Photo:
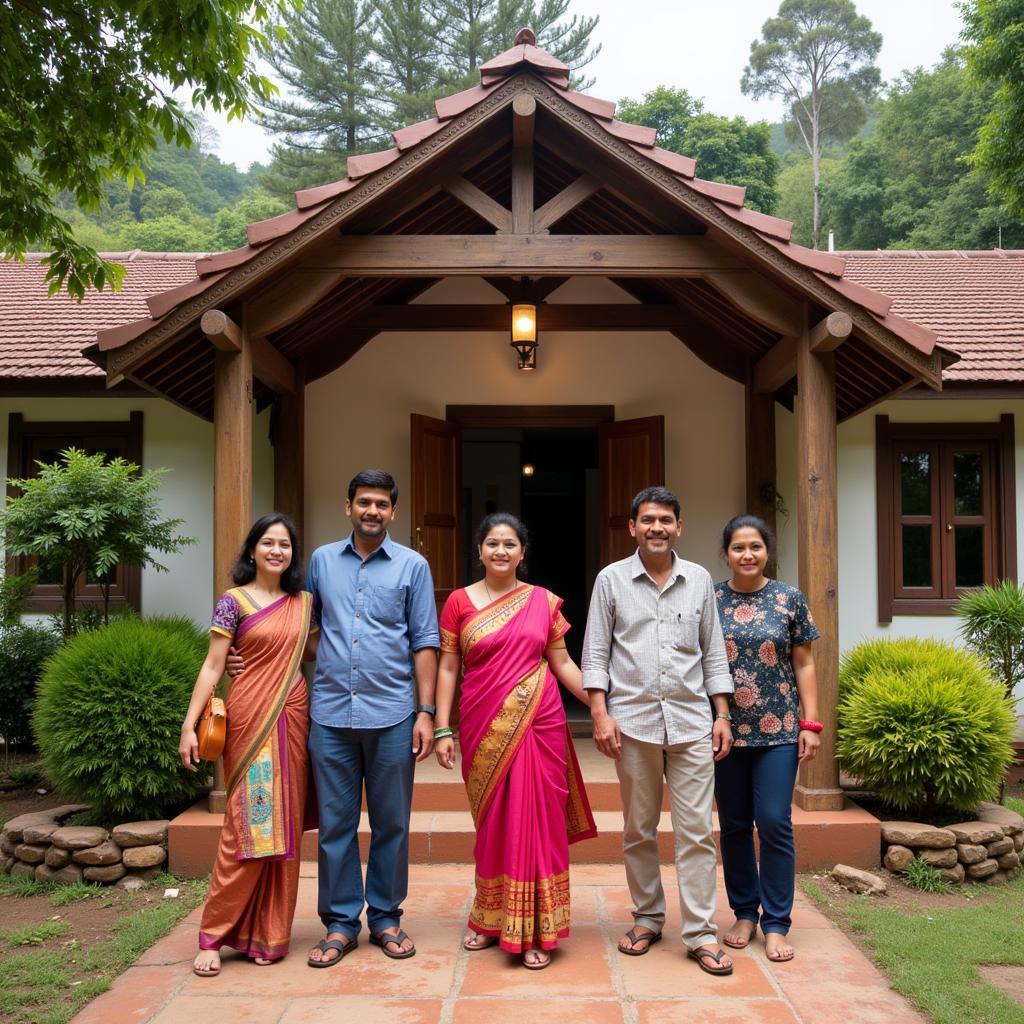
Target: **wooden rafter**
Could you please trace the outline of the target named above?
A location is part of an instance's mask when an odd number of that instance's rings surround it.
[[[457,175],[443,183],[444,190],[500,232],[510,232],[513,228],[513,213],[503,206],[461,175]]]
[[[783,335],[797,335],[801,329],[803,313],[801,304],[769,280],[754,274],[740,276],[713,273],[705,276],[708,283],[727,298],[733,305],[749,317],[766,327]]]
[[[508,235],[345,236],[317,257],[315,269],[343,271],[347,276],[360,277],[531,275],[549,271],[559,275],[606,275],[675,277],[700,276],[713,271],[745,271],[743,262],[703,236],[641,235]]]
[[[852,331],[852,319],[848,314],[837,312],[832,312],[815,326],[809,333],[809,346],[811,351],[817,353],[831,352],[840,346],[850,335]]]
[[[772,394],[796,375],[797,342],[795,336],[785,336],[756,363],[753,369],[752,386],[754,392],[758,394]]]
[[[534,230],[539,233],[548,230],[552,224],[556,223],[580,205],[601,188],[601,183],[587,174],[583,174],[542,206],[535,211],[534,222]]]

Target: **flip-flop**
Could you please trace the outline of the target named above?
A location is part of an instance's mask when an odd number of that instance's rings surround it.
[[[545,969],[552,963],[552,956],[540,950],[528,950],[523,952],[522,965],[525,969],[536,971]],[[534,962],[527,961],[526,956],[526,952],[536,952],[547,957],[545,959]]]
[[[649,952],[651,946],[662,939],[662,934],[653,932],[637,933],[635,926],[629,930],[624,936],[630,941],[630,948],[625,948],[620,945],[617,946],[619,952],[625,955],[636,956],[642,956]],[[633,948],[637,942],[646,941],[647,945],[644,949],[640,950]]]
[[[687,951],[687,957],[696,961],[698,965],[704,972],[714,975],[731,975],[733,971],[733,965],[723,966],[721,962],[722,957],[726,955],[724,950],[719,949],[717,953],[713,953],[709,950],[702,948],[697,949],[691,949]],[[706,958],[712,960],[717,966],[713,968],[704,963]]]
[[[407,959],[415,955],[416,951],[415,945],[411,950],[392,952],[386,947],[392,943],[400,946],[405,939],[409,938],[403,930],[399,929],[398,933],[380,932],[371,934],[369,938],[370,943],[379,947],[386,957],[399,960]]]
[[[308,966],[319,969],[333,966],[339,962],[350,952],[358,946],[358,939],[350,938],[344,941],[336,939],[324,939],[317,943],[314,948],[319,950],[322,954],[331,949],[338,950],[338,956],[328,960],[319,960],[307,959]]]
[[[462,945],[463,949],[470,952],[478,951],[489,948],[497,943],[498,939],[493,936],[483,936],[478,933],[474,933],[476,937],[485,940],[479,943],[473,943],[468,940],[463,940]]]

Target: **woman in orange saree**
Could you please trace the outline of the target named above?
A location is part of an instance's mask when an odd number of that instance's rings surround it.
[[[308,697],[300,663],[315,650],[315,632],[311,633],[312,596],[301,589],[303,580],[294,526],[286,516],[273,513],[260,519],[252,528],[232,573],[236,586],[221,597],[214,612],[209,652],[198,677],[183,726],[179,750],[183,763],[193,771],[199,760],[195,729],[197,719],[223,673],[228,649],[233,643],[245,660],[245,670],[232,679],[227,700],[227,736],[223,755],[227,794],[227,808],[199,933],[200,952],[192,966],[196,974],[210,977],[220,972],[220,948],[226,945],[242,952],[262,967],[287,954],[297,894],[308,777]]]
[[[449,722],[460,662],[464,671],[459,707],[459,728],[463,775],[476,828],[476,892],[463,945],[470,952],[498,943],[504,951],[521,955],[524,967],[536,970],[547,966],[558,941],[568,936],[570,923],[569,844],[596,834],[561,701],[558,680],[585,702],[580,671],[566,652],[563,638],[569,627],[560,611],[562,600],[542,588],[519,583],[515,571],[525,552],[525,530],[517,518],[498,512],[485,518],[478,532],[479,553],[486,572],[484,580],[451,594],[441,615],[441,656],[436,701],[435,753],[443,767],[454,767],[454,744]]]

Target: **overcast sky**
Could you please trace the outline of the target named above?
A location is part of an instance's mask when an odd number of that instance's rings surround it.
[[[597,80],[590,91],[595,96],[616,100],[626,96],[636,98],[660,84],[680,87],[705,100],[708,111],[729,116],[741,115],[750,120],[779,120],[783,111],[782,103],[772,100],[752,101],[741,93],[739,83],[752,41],[759,36],[762,24],[778,10],[778,0],[718,0],[712,3],[688,0],[573,0],[570,11],[601,17],[592,39],[602,44],[602,52],[586,71]],[[855,0],[858,11],[868,17],[884,38],[879,63],[883,78],[889,81],[905,69],[936,64],[944,48],[957,41],[962,22],[953,0]],[[219,156],[244,170],[251,162],[267,160],[270,142],[259,127],[250,123],[226,122],[214,115],[209,115],[220,133]]]

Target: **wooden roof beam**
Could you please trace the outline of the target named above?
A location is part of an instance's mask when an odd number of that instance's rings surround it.
[[[218,350],[228,352],[238,352],[242,350],[242,329],[223,311],[215,309],[205,311],[201,318],[200,325],[202,332]]]
[[[601,188],[600,182],[587,174],[583,174],[542,206],[536,210],[534,218],[534,230],[539,233],[546,231],[554,224],[580,205]]]
[[[796,375],[797,339],[793,336],[785,336],[758,360],[753,369],[752,386],[755,393],[762,394],[772,394]]]
[[[852,319],[848,314],[840,312],[832,312],[809,331],[809,345],[812,352],[819,353],[835,351],[852,333]]]
[[[299,390],[296,368],[291,362],[262,336],[255,335],[250,338],[252,353],[254,375],[277,394],[296,395]]]
[[[528,93],[517,93],[512,102],[513,130],[512,194],[512,231],[516,234],[532,234],[534,230],[534,137],[536,110],[536,99]]]
[[[460,174],[442,183],[445,191],[500,232],[510,232],[513,228],[513,216],[512,212],[492,198]]]
[[[518,302],[524,300],[535,303],[541,303],[570,278],[564,277],[549,277],[526,281],[525,288],[525,297],[523,278],[487,276],[483,279],[511,302]]]
[[[352,277],[492,276],[550,274],[560,276],[571,275],[686,277],[703,276],[712,271],[747,272],[744,263],[704,236],[682,235],[456,235],[344,236],[316,257],[314,270],[334,270]]]
[[[782,335],[797,335],[801,332],[803,312],[801,304],[767,279],[756,273],[743,275],[711,273],[705,276],[708,283],[721,293],[741,312],[758,323]]]

